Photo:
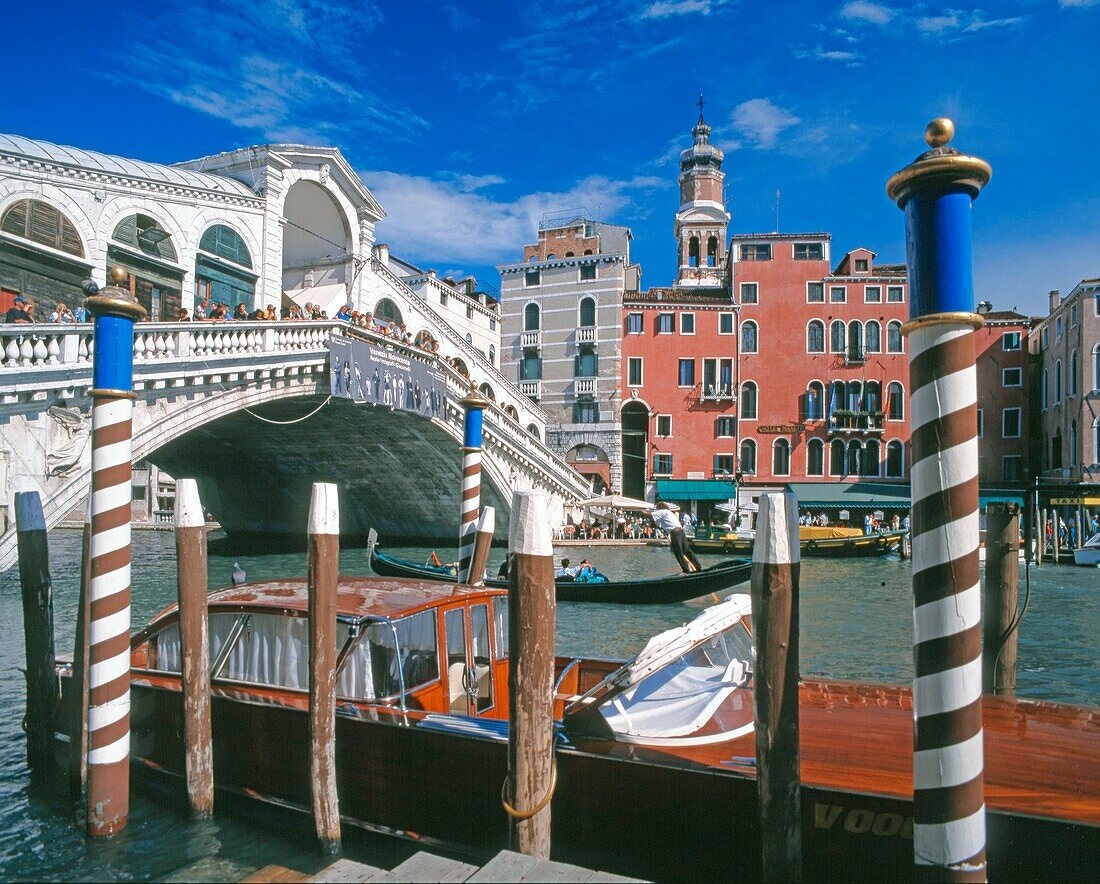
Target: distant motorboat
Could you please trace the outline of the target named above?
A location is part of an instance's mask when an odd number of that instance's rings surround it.
[[[1092,536],[1081,548],[1073,551],[1075,565],[1092,566],[1100,565],[1100,532]]]
[[[800,526],[799,531],[801,553],[805,556],[836,557],[867,557],[884,555],[897,549],[908,532],[904,529],[866,534],[858,528],[819,526]],[[691,547],[697,552],[719,552],[730,554],[751,555],[755,534],[753,530],[734,530],[726,526],[700,526],[696,531]]]

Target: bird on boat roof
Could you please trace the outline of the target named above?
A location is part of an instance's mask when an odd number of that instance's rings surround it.
[[[231,578],[234,586],[240,585],[246,582],[246,572],[240,567],[239,563],[234,562]]]

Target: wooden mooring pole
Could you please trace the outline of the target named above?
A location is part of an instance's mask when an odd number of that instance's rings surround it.
[[[1013,503],[991,503],[987,508],[986,549],[983,622],[983,692],[1011,696],[1015,693],[1017,660],[1017,631],[1013,622],[1017,614],[1019,563],[1019,507]]]
[[[501,799],[509,818],[511,849],[545,859],[550,858],[551,802],[556,784],[556,767],[553,743],[553,694],[556,603],[551,533],[545,494],[535,491],[517,491],[513,493],[509,537],[509,651],[512,661],[509,670],[509,725],[508,774]]]
[[[89,588],[90,574],[91,497],[89,493],[82,538],[81,572],[73,655],[72,689],[76,698],[75,713],[70,722],[69,771],[69,783],[70,793],[75,796],[82,794],[87,780],[87,754],[88,666],[89,662],[88,631],[90,608]]]
[[[757,767],[757,787],[762,858],[762,878],[766,881],[797,881],[802,879],[802,831],[798,691],[800,549],[798,535],[798,502],[793,492],[761,494],[751,576],[752,619],[756,658],[753,692]]]
[[[485,584],[485,570],[487,566],[493,537],[495,530],[495,508],[486,506],[482,511],[478,521],[475,541],[469,576],[469,584],[480,586]]]
[[[16,492],[15,505],[18,556],[23,610],[26,662],[26,703],[25,728],[27,735],[27,758],[30,769],[40,769],[48,766],[53,755],[54,714],[58,703],[58,692],[55,665],[52,583],[50,572],[47,533],[39,491]]]
[[[213,811],[214,796],[211,709],[207,606],[207,548],[205,519],[195,479],[177,479],[175,502],[175,528],[181,664],[184,717],[185,770],[188,799],[192,814],[198,818],[209,817]]]
[[[310,765],[313,815],[317,837],[324,852],[333,854],[339,850],[341,841],[341,823],[338,804],[335,753],[335,718],[337,599],[339,576],[339,509],[337,485],[328,483],[313,483],[309,516],[308,577],[309,653],[309,699]]]
[[[489,402],[474,388],[460,403],[464,410],[462,481],[460,497],[459,563],[457,577],[457,583],[472,583],[471,567],[480,508],[481,468],[483,437],[483,413]]]

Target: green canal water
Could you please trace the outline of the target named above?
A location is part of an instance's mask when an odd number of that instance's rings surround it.
[[[0,880],[160,880],[188,863],[215,855],[229,867],[256,867],[275,861],[305,869],[318,860],[306,835],[282,821],[258,820],[227,811],[206,822],[190,822],[175,796],[144,791],[134,795],[129,829],[105,843],[90,843],[82,836],[82,809],[52,777],[31,780],[25,761],[25,741],[20,727],[24,703],[22,618],[18,574],[14,568],[0,578]],[[803,563],[801,605],[802,674],[902,684],[911,678],[909,564],[892,556],[879,560],[808,560]],[[1100,706],[1100,677],[1096,665],[1097,636],[1100,631],[1100,569],[1045,566],[1031,571],[1031,603],[1020,630],[1018,694],[1025,697]],[[560,604],[558,610],[558,647],[562,653],[612,657],[632,656],[655,632],[683,623],[697,612],[692,603],[654,606]],[[133,619],[135,629],[175,599],[174,539],[169,532],[134,532]],[[80,532],[59,529],[50,536],[58,652],[72,651],[80,552]],[[209,562],[210,587],[227,585],[234,560],[254,579],[304,574],[305,553],[228,554],[213,544]],[[668,549],[644,547],[564,551],[577,560],[586,552],[598,567],[613,577],[651,576],[675,571]],[[340,560],[344,574],[369,574],[365,550],[344,550]],[[425,560],[430,550],[414,548],[389,550],[415,560]],[[494,550],[493,571],[504,550]]]

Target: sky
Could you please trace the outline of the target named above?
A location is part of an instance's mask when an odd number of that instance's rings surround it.
[[[249,145],[284,141],[338,146],[388,213],[376,233],[395,253],[423,267],[500,284],[494,265],[520,260],[543,215],[578,208],[633,230],[632,258],[643,266],[643,287],[669,285],[674,275],[678,155],[690,142],[701,93],[713,142],[723,147],[731,234],[775,230],[777,190],[780,231],[830,231],[835,256],[865,245],[884,263],[905,261],[903,214],[884,196],[887,177],[925,149],[922,132],[930,119],[945,114],[956,122],[954,146],[989,160],[994,177],[974,207],[975,294],[1000,308],[1045,314],[1047,291],[1100,275],[1100,0],[1003,0],[976,6],[961,0],[921,3],[712,0],[480,0],[393,0],[196,0],[142,4],[6,3],[2,12],[10,54],[0,95],[0,131],[156,162],[181,161]]]

